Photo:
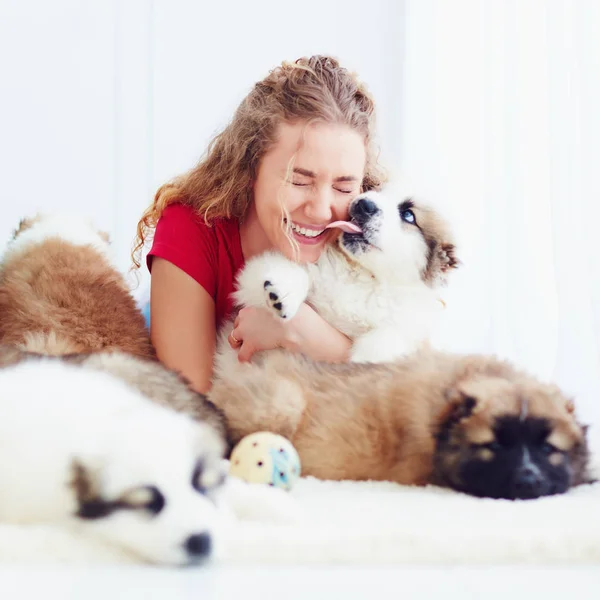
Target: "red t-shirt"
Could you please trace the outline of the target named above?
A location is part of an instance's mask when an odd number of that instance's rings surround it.
[[[147,267],[151,271],[152,257],[157,256],[169,261],[197,281],[211,296],[215,301],[216,317],[217,328],[234,308],[232,296],[236,276],[244,263],[239,230],[239,222],[235,219],[214,219],[209,226],[191,207],[181,204],[173,204],[166,207],[157,224],[151,249],[147,256]]]

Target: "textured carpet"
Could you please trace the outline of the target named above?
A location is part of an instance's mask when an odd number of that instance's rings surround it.
[[[478,499],[431,487],[423,489],[404,487],[388,483],[362,482],[326,482],[303,478],[292,492],[298,513],[296,522],[284,524],[242,521],[228,531],[218,563],[383,564],[461,564],[536,563],[557,564],[600,563],[600,484],[583,486],[561,496],[518,502]],[[56,526],[26,526],[0,525],[0,561],[37,562],[56,561],[70,563],[106,562],[128,563],[137,562],[134,557],[109,546],[81,538]]]

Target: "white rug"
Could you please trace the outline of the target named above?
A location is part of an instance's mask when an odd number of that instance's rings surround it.
[[[225,561],[295,563],[397,564],[418,563],[424,564],[573,563],[600,563],[600,484],[581,487],[562,496],[517,502],[473,498],[446,490],[409,488],[387,483],[323,482],[310,479],[298,483],[295,494],[305,514],[297,525],[284,527],[245,523],[239,525]]]
[[[292,492],[300,511],[298,523],[283,525],[242,522],[234,529],[226,541],[226,551],[217,561],[224,563],[385,564],[459,564],[538,563],[555,564],[600,563],[600,483],[575,489],[565,495],[522,502],[482,500],[435,488],[418,489],[383,483],[331,482],[303,478]],[[132,563],[133,558],[115,549],[84,540],[53,527],[0,525],[0,561],[83,563]]]

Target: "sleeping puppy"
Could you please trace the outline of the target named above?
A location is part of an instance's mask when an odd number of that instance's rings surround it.
[[[98,231],[85,220],[72,216],[40,216],[30,219],[23,219],[0,261],[0,343],[19,345],[22,349],[49,355],[118,350],[142,357],[153,357],[154,353],[144,319],[128,289],[125,279],[111,262],[108,235]]]
[[[267,306],[281,319],[291,319],[305,300],[327,321],[354,341],[350,358],[355,362],[379,362],[393,360],[417,348],[429,339],[443,305],[439,295],[450,271],[458,266],[454,245],[446,223],[434,210],[412,200],[395,201],[379,193],[371,191],[360,195],[351,202],[349,209],[350,222],[333,222],[329,227],[340,227],[342,231],[336,241],[327,248],[315,264],[301,265],[288,260],[280,254],[267,253],[249,261],[239,276],[235,302],[240,306]],[[232,370],[236,370],[236,353],[229,348],[227,337],[232,329],[232,323],[227,323],[220,336],[216,365],[217,376],[230,378]]]
[[[224,480],[222,461],[224,446],[222,438],[211,427],[148,400],[129,386],[108,374],[71,365],[59,360],[39,359],[26,361],[0,370],[0,435],[3,450],[0,454],[0,520],[6,523],[29,525],[38,523],[59,524],[88,538],[110,543],[139,557],[140,561],[162,564],[183,565],[198,563],[211,555],[220,516],[214,504]]]
[[[577,420],[572,402],[556,386],[544,384],[493,357],[452,355],[425,348],[391,364],[320,364],[290,353],[272,353],[259,369],[248,369],[243,379],[217,379],[208,397],[225,413],[233,444],[249,433],[266,430],[286,436],[295,446],[302,462],[303,474],[330,480],[385,480],[412,485],[436,484],[476,496],[513,499],[527,499],[566,492],[569,488],[589,481],[586,430]]]
[[[24,526],[40,524],[53,525],[89,543],[107,544],[130,555],[135,562],[180,566],[200,564],[226,547],[229,529],[235,530],[240,520],[288,523],[300,517],[296,503],[284,490],[252,485],[228,476],[224,440],[215,422],[218,410],[207,415],[208,407],[181,393],[181,387],[168,378],[161,380],[147,371],[154,380],[152,401],[137,390],[131,376],[139,359],[129,363],[127,378],[115,377],[118,361],[96,362],[109,356],[90,356],[85,362],[72,362],[62,357],[22,356],[0,370],[0,436],[3,451],[0,455],[0,522]],[[167,394],[169,387],[177,398],[177,410],[170,409]],[[54,560],[50,547],[44,560]],[[197,421],[199,406],[205,421]],[[145,369],[158,364],[148,361]]]

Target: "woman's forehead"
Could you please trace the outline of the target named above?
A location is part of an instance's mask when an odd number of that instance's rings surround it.
[[[326,174],[330,174],[336,177],[347,176],[362,177],[366,161],[366,152],[364,139],[360,133],[346,125],[322,123],[318,122],[309,124],[303,123],[289,124],[284,122],[280,125],[276,142],[265,158],[280,168],[287,170],[291,164],[317,176]]]

